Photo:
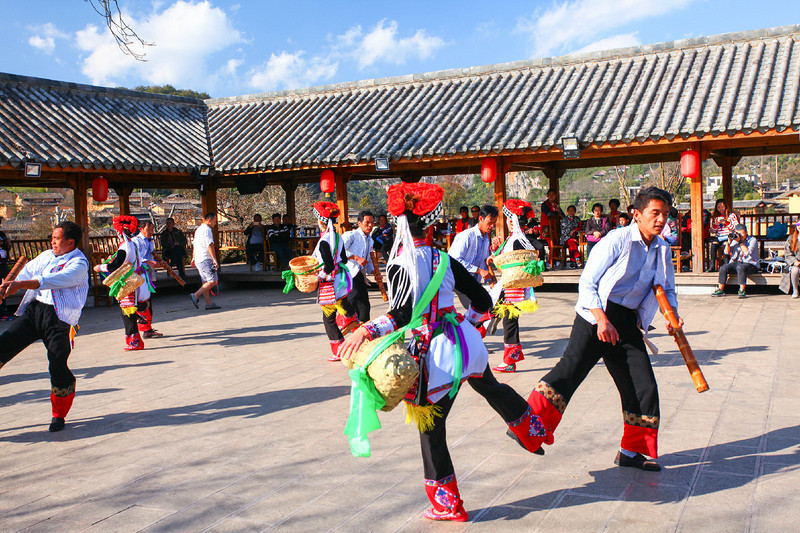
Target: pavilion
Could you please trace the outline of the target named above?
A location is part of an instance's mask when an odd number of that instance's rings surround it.
[[[120,196],[122,213],[129,209],[127,198],[133,187],[196,188],[202,191],[204,211],[216,210],[216,191],[218,187],[263,188],[264,184],[281,185],[287,193],[287,212],[293,216],[296,185],[317,181],[323,169],[333,169],[342,220],[348,220],[347,182],[354,180],[394,177],[413,182],[424,176],[479,172],[483,158],[494,158],[499,163],[494,195],[498,205],[505,201],[505,172],[540,169],[556,191],[565,169],[650,162],[677,161],[684,149],[695,149],[704,161],[710,157],[722,170],[724,199],[732,203],[732,168],[742,156],[800,152],[800,25],[796,25],[578,55],[534,60],[203,101],[0,74],[0,185],[67,186],[75,190],[76,221],[87,222],[86,190],[93,177],[103,175]],[[701,219],[703,175],[691,180],[691,217]],[[693,226],[693,256],[703,257],[700,224]],[[24,177],[25,162],[42,163],[41,177]],[[565,157],[564,139],[577,142],[577,150]],[[377,171],[376,158],[389,160],[388,170]],[[694,272],[702,272],[702,261],[693,261]]]

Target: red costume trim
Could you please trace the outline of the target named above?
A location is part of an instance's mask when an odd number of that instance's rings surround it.
[[[313,206],[314,211],[319,218],[329,219],[337,217],[340,213],[339,209],[337,204],[331,202],[323,201],[319,201],[321,202],[316,202]]]
[[[532,207],[531,203],[526,201],[518,199],[509,199],[504,203],[504,208],[513,214],[521,217],[523,208],[528,207]]]
[[[554,432],[561,420],[562,416],[561,412],[544,396],[535,390],[534,390],[528,398],[528,402],[532,409],[532,412],[540,417],[547,430],[547,435],[543,440],[548,445],[554,443]]]
[[[70,410],[73,403],[75,393],[74,392],[66,396],[57,396],[51,392],[50,401],[51,399],[52,417],[57,418],[65,418]]]
[[[621,447],[626,450],[643,454],[655,459],[658,458],[657,443],[657,439],[658,429],[644,427],[626,424],[624,424],[624,430],[621,442]]]

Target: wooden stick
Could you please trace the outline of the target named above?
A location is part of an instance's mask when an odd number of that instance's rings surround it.
[[[656,284],[653,288],[656,297],[663,314],[672,327],[673,335],[689,371],[696,388],[699,393],[709,390],[709,387],[696,359],[680,324],[678,317],[668,300],[665,292],[661,285]]]
[[[370,254],[374,269],[374,278],[378,286],[381,293],[382,298],[384,302],[388,301],[388,296],[379,267],[378,258],[378,252],[374,250]]]
[[[28,258],[24,256],[18,258],[14,265],[6,277],[3,281],[3,283],[13,282],[24,267],[28,261]],[[5,288],[0,293],[0,301],[5,298]]]
[[[153,252],[152,255],[153,259],[161,264],[168,274],[172,277],[182,286],[186,285],[185,281],[169,266],[167,262],[162,259],[157,253]]]

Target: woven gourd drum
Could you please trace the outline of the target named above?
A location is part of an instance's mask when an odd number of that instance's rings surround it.
[[[396,342],[385,349],[370,365],[367,370],[367,374],[373,382],[378,392],[385,401],[382,411],[390,411],[398,405],[416,381],[419,371],[418,364],[405,347],[402,342]],[[357,352],[349,359],[342,359],[343,364],[351,369],[356,365],[361,366],[368,359],[373,347],[382,340],[380,339],[364,342]]]
[[[125,280],[125,284],[120,289],[115,298],[120,301],[133,292],[145,282],[144,278],[135,272],[131,272],[130,276]],[[107,286],[110,287],[127,274],[134,266],[130,263],[123,263],[120,267],[110,274],[102,283]]]
[[[289,267],[295,276],[295,286],[300,292],[307,293],[314,292],[318,286],[318,280],[316,272],[321,266],[315,258],[311,256],[299,256],[289,260]]]
[[[537,287],[543,284],[543,279],[541,274],[531,274],[525,271],[523,265],[528,262],[538,260],[538,253],[534,250],[517,250],[505,253],[494,258],[494,263],[500,268],[502,273],[501,282],[503,288],[518,288]]]

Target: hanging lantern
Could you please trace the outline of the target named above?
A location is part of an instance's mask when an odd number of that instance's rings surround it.
[[[494,182],[496,178],[497,174],[497,163],[496,159],[492,158],[484,158],[481,163],[481,178],[484,183],[488,184]]]
[[[335,175],[333,171],[329,169],[324,169],[321,174],[320,185],[321,190],[328,196],[335,190]]]
[[[697,179],[700,175],[700,158],[698,152],[694,150],[688,149],[681,154],[680,165],[680,170],[683,177],[690,179]]]
[[[108,197],[108,182],[104,177],[100,176],[93,179],[92,184],[92,196],[94,201],[99,202],[105,202]]]

